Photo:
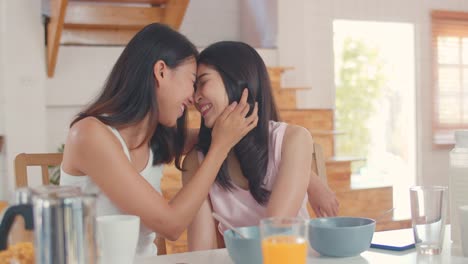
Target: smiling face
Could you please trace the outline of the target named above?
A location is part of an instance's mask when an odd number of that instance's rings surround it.
[[[185,110],[193,101],[194,84],[196,79],[196,62],[194,58],[191,58],[174,68],[170,68],[161,61],[157,62],[154,67],[154,74],[158,84],[156,90],[159,114],[158,120],[163,126],[171,127],[175,126],[178,118],[182,116]]]
[[[204,125],[209,128],[213,127],[215,122],[218,117],[225,109],[229,105],[229,101],[223,81],[219,73],[214,68],[200,63],[197,70],[197,78],[196,89],[194,97],[196,108],[201,114],[204,120]]]

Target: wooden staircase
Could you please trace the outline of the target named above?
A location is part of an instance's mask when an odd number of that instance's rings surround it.
[[[300,125],[309,129],[315,142],[319,143],[324,151],[329,186],[335,192],[340,203],[340,216],[355,216],[376,218],[389,209],[393,208],[393,186],[377,186],[373,185],[353,187],[351,166],[352,162],[364,160],[360,158],[344,157],[336,157],[334,151],[334,138],[346,132],[334,130],[334,109],[296,109],[296,89],[304,88],[281,88],[281,73],[292,68],[276,67],[270,67],[268,69],[280,115],[282,120],[288,123]],[[161,185],[164,196],[169,199],[175,195],[181,186],[180,173],[174,166],[165,166],[163,179]],[[390,213],[379,219],[376,230],[383,230],[411,227],[409,220],[393,220],[393,215]],[[168,242],[168,252],[182,252],[186,250],[186,234],[175,242]],[[189,112],[189,127],[198,128],[200,124],[200,114],[192,108]],[[310,207],[309,212],[314,215]]]
[[[126,45],[131,38],[140,30],[145,26],[151,23],[160,22],[168,25],[177,30],[178,30],[181,24],[187,8],[189,0],[50,0],[50,14],[48,14],[47,33],[47,54],[48,76],[53,77],[60,45],[104,45],[108,46],[117,45]]]

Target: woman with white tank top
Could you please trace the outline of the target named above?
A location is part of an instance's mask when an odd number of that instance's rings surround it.
[[[97,215],[118,214],[130,214],[139,216],[142,221],[137,251],[137,255],[143,256],[156,254],[156,249],[153,243],[155,232],[171,240],[176,240],[191,221],[206,198],[217,173],[232,147],[245,135],[255,127],[258,119],[257,108],[249,115],[250,106],[246,103],[248,94],[244,93],[239,102],[234,102],[225,109],[213,128],[211,146],[198,170],[190,180],[171,201],[167,202],[160,192],[161,164],[174,161],[179,169],[182,155],[188,150],[185,109],[193,103],[193,96],[196,73],[196,63],[197,49],[184,36],[164,25],[155,23],[147,26],[135,35],[122,52],[110,73],[99,96],[72,121],[65,145],[64,157],[61,167],[61,185],[75,185],[98,194],[97,207]]]
[[[60,185],[71,185],[80,187],[84,192],[97,194],[96,207],[97,216],[122,214],[124,213],[111,202],[107,196],[102,193],[97,185],[92,180],[89,176],[84,175],[79,177],[71,175],[66,172],[61,167],[61,174]],[[139,239],[136,254],[145,256],[150,255],[157,255],[157,249],[154,243],[156,236],[155,232],[142,224],[140,227]],[[152,166],[153,153],[150,148],[146,166],[139,173],[154,189],[161,193],[160,182],[163,175],[162,170],[163,166],[161,165]],[[122,145],[122,149],[129,161],[131,162],[130,152],[124,140],[116,128],[109,127],[109,128]]]

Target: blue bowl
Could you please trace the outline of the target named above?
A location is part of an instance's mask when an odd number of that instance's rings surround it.
[[[229,254],[231,258],[235,264],[262,264],[263,262],[261,246],[261,242],[260,233],[258,226],[252,226],[248,227],[244,227],[236,228],[247,238],[242,238],[231,230],[226,230],[224,233],[224,241]]]
[[[369,249],[375,229],[375,220],[367,218],[349,217],[332,217],[328,218],[323,218],[311,219],[309,222],[309,240],[311,247],[321,255],[335,257],[348,257],[358,255],[364,251]]]

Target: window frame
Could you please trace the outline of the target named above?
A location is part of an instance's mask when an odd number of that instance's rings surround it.
[[[450,11],[435,10],[431,12],[431,31],[432,67],[432,97],[433,101],[432,118],[432,143],[434,148],[446,148],[454,146],[454,140],[452,135],[455,130],[462,129],[468,129],[468,120],[453,124],[443,124],[440,122],[439,109],[440,90],[438,86],[438,73],[441,65],[438,61],[438,42],[437,38],[441,36],[450,36],[459,38],[461,42],[464,37],[468,38],[468,13],[464,12]],[[446,64],[447,67],[453,66],[462,71],[464,69],[468,70],[468,64],[464,65],[460,59],[458,64]],[[463,98],[458,107],[461,112],[463,108]],[[458,93],[459,95],[463,93],[463,83],[460,82],[461,89]],[[437,140],[436,138],[443,135],[447,138],[444,140]],[[461,72],[459,81],[463,82],[463,72]],[[463,56],[462,52],[460,52],[459,57]]]

